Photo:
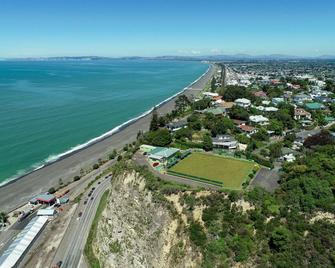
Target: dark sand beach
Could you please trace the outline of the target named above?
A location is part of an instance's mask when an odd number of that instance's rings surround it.
[[[8,212],[22,205],[31,199],[35,195],[41,192],[45,192],[51,187],[57,186],[60,178],[65,182],[71,180],[74,176],[79,174],[80,169],[90,166],[97,162],[99,158],[104,158],[114,149],[120,149],[126,144],[136,141],[136,137],[139,130],[147,131],[149,127],[151,119],[151,113],[128,125],[118,132],[85,148],[64,157],[40,169],[27,174],[5,185],[0,188],[0,211],[4,211]],[[182,93],[188,96],[193,96],[203,89],[205,85],[211,78],[215,71],[215,67],[211,66],[207,73]],[[174,110],[175,97],[162,105],[157,109],[158,113],[163,115]]]

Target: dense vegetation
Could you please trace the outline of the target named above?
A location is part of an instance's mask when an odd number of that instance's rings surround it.
[[[273,195],[259,188],[242,194],[231,192],[227,197],[221,193],[213,194],[197,202],[207,205],[202,217],[204,228],[197,221],[189,227],[190,237],[197,246],[202,250],[204,257],[204,267],[229,267],[235,262],[241,262],[253,266],[264,267],[268,266],[277,267],[331,267],[335,265],[335,225],[326,220],[310,221],[317,213],[324,212],[335,213],[334,201],[335,171],[335,161],[333,157],[335,153],[335,145],[328,145],[316,149],[307,153],[305,157],[284,166],[284,173],[280,187]],[[233,203],[240,198],[249,201],[255,208],[244,212]]]
[[[130,167],[147,178],[147,187],[153,191],[156,202],[160,200],[167,204],[163,195],[178,192],[182,195],[183,204],[189,217],[189,224],[188,229],[190,238],[194,245],[203,254],[203,267],[230,267],[238,262],[249,266],[264,267],[331,267],[335,265],[335,225],[332,219],[312,219],[321,213],[329,213],[332,217],[335,212],[334,200],[335,172],[335,145],[315,146],[307,151],[305,155],[292,163],[284,164],[283,173],[279,188],[274,194],[258,188],[245,192],[212,192],[211,195],[195,198],[196,192],[184,192],[185,188],[158,179],[146,169],[134,166]],[[192,213],[194,206],[205,205],[202,217],[203,224],[193,220]],[[248,210],[244,210],[235,202],[242,199],[250,203],[252,207]],[[124,172],[125,166],[121,162],[115,172]]]

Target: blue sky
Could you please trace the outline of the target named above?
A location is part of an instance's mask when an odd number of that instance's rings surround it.
[[[335,0],[329,0],[200,0],[90,0],[0,0],[0,57],[12,57],[82,55],[119,56],[194,55],[227,54],[246,53],[255,55],[275,53],[308,56],[335,54]]]

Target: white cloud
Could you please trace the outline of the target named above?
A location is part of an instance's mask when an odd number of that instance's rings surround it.
[[[192,49],[183,49],[176,51],[180,54],[187,55],[197,55],[201,54],[201,51]]]
[[[213,50],[212,48],[210,52],[214,54],[220,54],[223,52],[221,50],[217,48],[213,48]]]
[[[197,50],[191,50],[191,54],[196,55],[200,54],[201,52]]]

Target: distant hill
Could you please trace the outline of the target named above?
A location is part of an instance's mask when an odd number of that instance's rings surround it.
[[[335,55],[326,55],[306,57],[290,55],[280,54],[259,55],[239,54],[234,54],[230,55],[226,54],[220,55],[214,55],[192,56],[177,56],[171,55],[152,57],[128,56],[130,57],[112,57],[90,56],[75,56],[53,57],[25,58],[21,58],[9,59],[14,60],[49,61],[65,61],[67,60],[72,61],[76,60],[81,61],[116,59],[131,60],[139,60],[143,59],[150,60],[172,60],[205,61],[223,61],[246,60],[335,60]]]

